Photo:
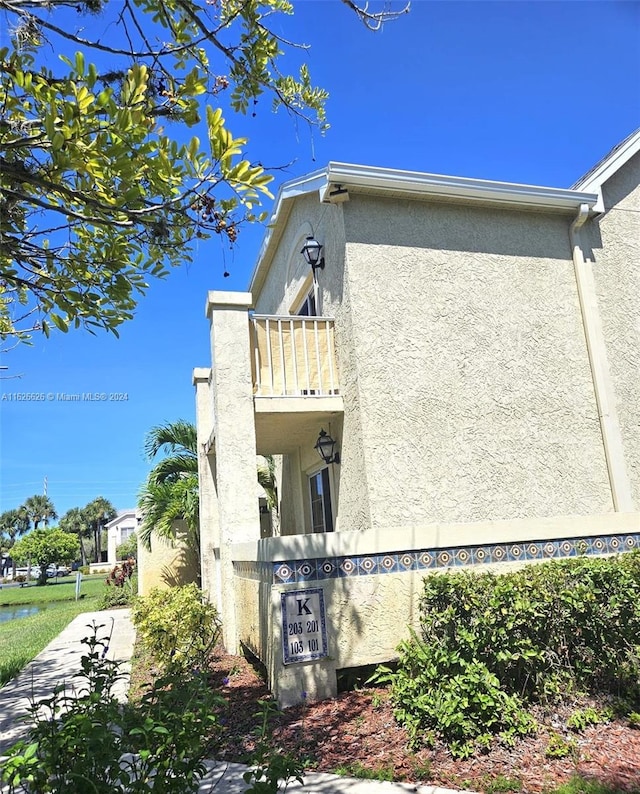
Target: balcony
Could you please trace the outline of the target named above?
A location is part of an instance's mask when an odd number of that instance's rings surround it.
[[[290,452],[300,444],[307,443],[310,436],[317,435],[320,426],[343,412],[335,354],[334,319],[323,317],[254,315],[250,317],[251,356],[258,454],[282,454]]]

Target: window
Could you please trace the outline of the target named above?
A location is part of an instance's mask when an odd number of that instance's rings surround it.
[[[315,289],[312,288],[307,295],[304,301],[297,312],[297,316],[317,316],[317,311],[315,293]]]
[[[331,495],[329,471],[328,467],[309,477],[310,488],[312,531],[315,533],[333,532],[333,520],[331,504]]]
[[[132,527],[122,527],[120,531],[120,535],[121,541],[119,542],[124,543],[134,532],[136,530]]]

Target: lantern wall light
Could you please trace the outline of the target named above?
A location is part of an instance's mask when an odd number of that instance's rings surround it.
[[[336,441],[322,429],[321,430],[314,447],[322,459],[327,464],[340,464],[340,457],[337,451],[335,451]]]
[[[312,235],[307,236],[305,244],[301,250],[306,262],[310,265],[314,273],[319,268],[324,270],[325,263],[324,256],[321,256],[323,247]]]

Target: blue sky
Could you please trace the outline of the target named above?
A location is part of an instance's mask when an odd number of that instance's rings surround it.
[[[258,105],[256,118],[227,118],[234,134],[250,137],[249,156],[268,165],[288,167],[277,172],[275,186],[333,160],[567,188],[640,123],[640,3],[631,2],[518,2],[467,2],[414,0],[411,12],[377,33],[369,33],[338,0],[296,0],[294,18],[283,21],[283,35],[312,45],[308,60],[314,81],[330,90],[327,112],[331,128],[323,138],[282,114],[272,116],[268,99]],[[265,229],[255,228],[244,231],[233,253],[224,253],[215,241],[203,243],[194,264],[153,285],[133,321],[121,327],[120,338],[76,332],[35,339],[33,345],[4,353],[1,362],[14,377],[0,384],[0,512],[18,506],[27,496],[42,492],[45,476],[49,494],[60,514],[102,494],[119,509],[132,506],[149,467],[142,452],[145,433],[153,425],[180,418],[194,419],[193,367],[210,365],[205,300],[207,289],[245,290]],[[86,392],[126,395],[126,399],[102,402],[16,401],[5,396],[14,393],[74,394]]]

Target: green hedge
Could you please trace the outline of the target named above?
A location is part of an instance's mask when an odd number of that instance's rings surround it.
[[[209,654],[220,638],[221,626],[217,611],[214,606],[206,602],[202,593],[194,583],[184,586],[165,589],[153,588],[148,595],[133,600],[132,617],[141,646],[149,652],[162,667],[173,672],[190,670],[206,663]]]
[[[605,559],[578,559],[545,563],[502,574],[472,572],[440,573],[426,577],[421,602],[421,632],[401,644],[398,671],[383,670],[379,677],[390,680],[397,718],[407,727],[414,741],[425,741],[435,734],[446,741],[455,755],[466,756],[498,734],[507,742],[536,729],[525,707],[576,690],[596,693],[609,692],[625,698],[632,704],[640,704],[640,553],[633,552]]]

